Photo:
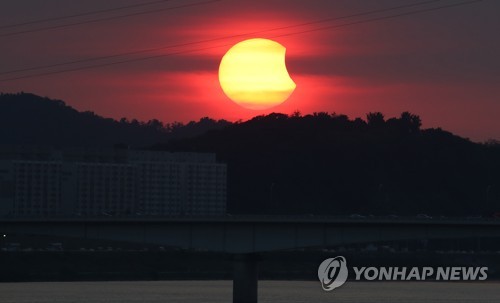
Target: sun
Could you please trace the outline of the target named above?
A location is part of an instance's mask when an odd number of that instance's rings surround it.
[[[258,110],[267,109],[278,105],[286,101],[295,89],[296,85],[289,75],[285,63],[285,58],[286,48],[282,45],[272,40],[259,38],[255,38],[242,41],[232,46],[222,58],[219,68],[219,81],[223,91],[231,100],[243,107],[250,109]]]

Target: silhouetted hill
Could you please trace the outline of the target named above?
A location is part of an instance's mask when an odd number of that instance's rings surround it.
[[[155,148],[169,150],[215,152],[220,160],[228,163],[229,187],[229,210],[234,213],[335,214],[383,214],[414,215],[420,213],[435,215],[490,215],[494,211],[500,210],[500,145],[486,145],[474,143],[439,129],[420,129],[420,117],[404,112],[401,117],[385,120],[381,113],[369,113],[366,121],[361,119],[349,120],[347,116],[319,113],[308,116],[275,114],[262,116],[193,138],[173,141]]]
[[[500,210],[500,143],[478,144],[440,129],[422,129],[419,116],[406,112],[397,118],[385,119],[381,113],[369,113],[365,119],[350,119],[344,115],[321,113],[303,116],[297,113],[290,116],[278,114],[257,117],[242,123],[232,123],[204,118],[197,122],[164,124],[157,120],[143,122],[103,118],[91,112],[79,112],[60,101],[22,93],[18,94],[0,94],[0,144],[50,145],[55,147],[78,146],[111,146],[115,144],[124,144],[138,147],[153,146],[157,149],[179,151],[216,152],[219,160],[228,163],[229,212],[236,213],[331,214],[411,214],[424,213],[432,215],[489,215]]]
[[[185,125],[181,123],[164,124],[157,120],[152,120],[144,123],[136,120],[129,121],[126,119],[116,120],[99,116],[91,112],[80,112],[66,105],[63,101],[40,97],[32,94],[20,93],[18,94],[0,94],[0,144],[17,144],[63,146],[95,146],[104,147],[116,144],[122,144],[140,147],[148,146],[160,142],[165,142],[172,138],[187,137],[202,134],[208,130],[223,127],[229,123],[225,121],[216,121],[205,117],[198,122],[191,122]]]

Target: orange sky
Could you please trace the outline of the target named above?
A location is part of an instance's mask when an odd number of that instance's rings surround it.
[[[195,120],[206,116],[234,121],[272,112],[292,113],[296,109],[304,114],[321,111],[343,113],[352,118],[361,117],[372,111],[382,111],[387,117],[399,115],[404,110],[421,115],[425,127],[441,127],[474,140],[500,139],[500,90],[498,84],[500,77],[500,43],[497,35],[500,25],[497,15],[500,6],[499,2],[491,1],[387,20],[300,34],[287,35],[328,25],[335,26],[364,18],[353,18],[294,28],[290,26],[307,22],[418,2],[389,0],[379,1],[232,1],[224,0],[213,3],[160,12],[8,37],[1,36],[18,28],[0,28],[0,39],[2,43],[0,72],[21,68],[79,60],[131,51],[210,40],[205,42],[121,58],[127,60],[152,55],[180,53],[156,59],[6,82],[0,81],[0,92],[24,91],[61,99],[79,110],[90,110],[104,116],[116,118],[126,117],[144,120],[156,118],[166,122]],[[230,46],[244,39],[253,37],[272,38],[287,48],[287,67],[297,87],[290,99],[273,109],[262,111],[245,109],[235,104],[224,95],[218,83],[217,73],[220,60]],[[78,3],[47,0],[41,4],[34,0],[22,0],[4,4],[0,14],[1,24],[6,25],[45,18],[139,3],[141,1],[85,1]],[[194,0],[184,1],[178,0],[124,12],[132,12],[198,2]],[[253,35],[219,39],[258,31]],[[460,1],[437,1],[440,6]],[[1,79],[26,73],[0,75]],[[279,27],[289,27],[281,30],[260,32]],[[37,29],[38,24],[19,29]],[[114,60],[102,60],[95,63],[106,63]],[[98,16],[114,16],[122,12]],[[77,64],[69,67],[80,67],[86,64]]]

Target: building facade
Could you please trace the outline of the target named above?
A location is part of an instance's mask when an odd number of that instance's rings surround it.
[[[79,149],[57,150],[17,147],[0,150],[0,215],[17,217],[30,216],[48,217],[53,216],[204,216],[224,215],[226,211],[226,165],[216,162],[215,154],[191,153],[175,153],[152,151],[140,151],[124,149]]]

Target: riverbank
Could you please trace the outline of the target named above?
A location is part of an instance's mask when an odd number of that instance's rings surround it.
[[[8,283],[0,283],[0,291],[2,303],[44,303],[61,302],[84,303],[107,303],[111,302],[130,303],[144,302],[153,303],[173,302],[194,303],[217,303],[232,302],[232,281],[135,281],[133,282],[62,282]],[[331,292],[322,291],[319,281],[259,281],[259,303],[321,303],[325,302],[348,303],[397,302],[414,303],[429,302],[452,303],[485,303],[498,302],[500,298],[500,283],[486,281],[474,283],[454,282],[437,283],[429,282],[365,282],[347,283]]]
[[[90,251],[22,252],[0,252],[0,282],[53,281],[116,281],[139,280],[151,281],[158,280],[232,280],[232,256],[220,253],[177,251]],[[385,252],[284,251],[283,251],[260,254],[259,278],[263,280],[317,280],[317,267],[324,259],[339,255],[345,256],[350,267],[391,266],[405,267],[475,266],[488,267],[488,280],[500,280],[500,253],[448,253],[426,252],[397,253]]]

